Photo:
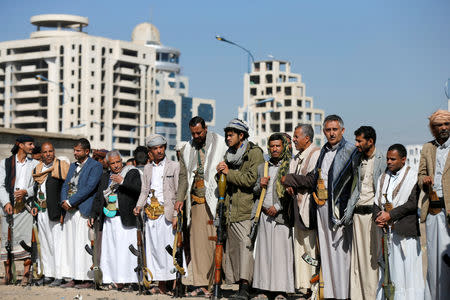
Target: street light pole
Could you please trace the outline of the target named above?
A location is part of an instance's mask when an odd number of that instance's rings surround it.
[[[69,96],[67,91],[62,83],[60,83],[50,80],[44,76],[42,75],[36,75],[35,78],[39,80],[44,81],[55,84],[62,88],[63,92],[62,99],[62,111],[64,110],[63,108],[64,106],[65,100],[65,96],[66,92],[69,99]],[[61,126],[61,132],[62,134],[64,130],[64,126]],[[64,115],[62,112],[62,117],[63,119]]]
[[[251,71],[250,61],[250,57],[253,64],[255,62],[254,57],[250,51],[242,46],[236,43],[218,35],[217,34],[215,38],[219,41],[225,42],[238,47],[243,50],[248,54],[248,71],[249,75]]]

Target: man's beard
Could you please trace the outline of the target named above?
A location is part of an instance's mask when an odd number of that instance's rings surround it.
[[[200,138],[199,140],[193,139],[193,146],[197,149],[198,149],[202,148],[205,143],[206,139],[206,138],[202,140]]]
[[[448,130],[441,130],[440,132],[439,130],[438,137],[440,139],[441,139],[445,140],[449,138],[449,134],[450,134]]]

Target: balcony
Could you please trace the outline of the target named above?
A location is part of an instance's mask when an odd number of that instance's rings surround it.
[[[138,96],[139,95],[134,94],[119,92],[117,92],[114,96],[114,98],[122,99],[127,100],[139,101],[140,100]]]
[[[113,109],[113,110],[123,112],[135,113],[138,114],[138,108],[135,106],[121,105],[116,105]]]
[[[41,94],[39,90],[34,90],[36,91],[27,91],[17,92],[13,94],[13,98],[32,98],[41,97],[45,97],[48,95],[46,94]]]
[[[48,108],[45,106],[41,106],[41,104],[39,103],[29,103],[27,104],[17,104],[14,106],[14,110],[23,112],[21,111],[41,110],[45,110]]]
[[[135,89],[139,89],[140,88],[137,82],[126,80],[119,80],[114,83],[114,84],[121,87],[126,87]]]
[[[12,84],[15,86],[34,85],[42,84],[46,84],[48,83],[39,80],[35,78],[26,78],[15,82],[15,83]]]
[[[119,73],[133,76],[140,76],[140,74],[136,73],[135,69],[129,68],[121,67],[117,69],[116,68],[115,73]]]
[[[22,117],[17,117],[13,118],[12,123],[15,124],[19,124],[36,123],[46,123],[46,118],[42,117],[34,116],[24,116]]]

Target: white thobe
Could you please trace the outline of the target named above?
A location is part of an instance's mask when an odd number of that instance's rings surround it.
[[[145,236],[146,240],[146,248],[147,266],[153,275],[153,280],[158,281],[176,280],[176,272],[171,273],[174,268],[173,259],[172,255],[168,253],[164,248],[168,245],[173,246],[174,239],[175,237],[171,222],[166,219],[164,214],[161,214],[158,219],[154,220],[147,219],[146,224]],[[158,165],[153,162],[151,185],[151,189],[155,189],[155,197],[157,198],[160,205],[164,205],[163,185],[163,176],[166,159],[165,157]],[[150,204],[151,194],[147,199],[147,203]],[[182,260],[185,266],[185,259]],[[187,270],[186,266],[183,267]]]

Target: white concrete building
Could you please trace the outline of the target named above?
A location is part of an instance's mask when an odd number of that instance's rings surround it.
[[[29,129],[37,131],[60,132],[87,136],[94,148],[119,149],[126,157],[138,144],[143,144],[145,137],[154,131],[155,117],[155,92],[154,88],[155,66],[155,50],[138,43],[139,34],[133,34],[134,42],[122,41],[88,35],[82,29],[88,25],[88,18],[72,15],[40,15],[31,17],[31,23],[37,26],[37,30],[30,35],[30,39],[0,42],[0,126],[7,128]]]
[[[416,144],[414,145],[406,145],[405,147],[407,151],[407,158],[406,165],[410,166],[411,168],[417,172],[419,168],[420,158],[421,153],[423,145]]]
[[[314,108],[313,98],[306,96],[306,86],[301,80],[301,74],[291,73],[289,62],[277,60],[268,60],[266,61],[258,61],[252,64],[252,73],[244,75],[244,102],[243,107],[239,107],[239,117],[245,120],[249,123],[251,139],[265,149],[268,137],[275,132],[285,132],[291,135],[298,124],[302,123],[311,124],[314,129],[314,144],[321,146],[324,140],[324,136],[322,130],[322,123],[324,119],[324,110]]]

